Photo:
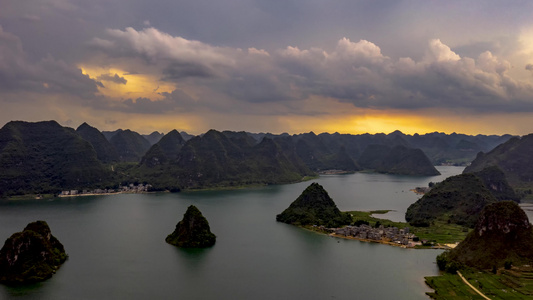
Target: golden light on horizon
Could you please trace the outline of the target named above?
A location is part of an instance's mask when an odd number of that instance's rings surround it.
[[[299,133],[313,131],[318,134],[324,132],[334,133],[334,132],[350,134],[361,134],[368,133],[372,134],[379,133],[388,133],[399,130],[406,134],[424,133],[436,131],[437,127],[432,126],[433,122],[428,122],[427,118],[414,115],[409,115],[397,113],[388,113],[380,111],[366,110],[352,115],[324,115],[319,117],[315,116],[298,116],[282,117],[281,122],[285,124],[293,132]]]
[[[120,77],[124,78],[127,82],[124,84],[117,83],[110,81],[102,80],[104,87],[98,87],[100,93],[104,96],[116,99],[128,99],[126,98],[136,99],[140,97],[145,97],[154,100],[162,99],[163,97],[160,93],[166,92],[171,93],[175,88],[174,84],[160,81],[154,75],[146,74],[132,74],[116,68],[106,68],[80,65],[79,67],[82,71],[83,74],[87,75],[91,78],[97,80],[100,76],[105,75],[113,76],[116,74]]]

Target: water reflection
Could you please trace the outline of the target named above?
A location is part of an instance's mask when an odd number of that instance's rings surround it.
[[[174,247],[175,249],[176,256],[179,262],[179,265],[186,268],[192,274],[196,272],[203,272],[203,265],[204,267],[209,256],[209,254],[216,245],[216,243],[213,247],[203,248],[182,248],[169,245],[169,247]]]

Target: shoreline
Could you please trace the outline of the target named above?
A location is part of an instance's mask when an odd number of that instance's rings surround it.
[[[157,193],[155,192],[138,192],[120,191],[122,192],[104,193],[89,193],[70,195],[57,195],[56,199],[57,198],[65,198],[72,197],[91,196],[104,196],[122,194],[140,194]]]
[[[327,234],[327,236],[338,238],[352,240],[357,240],[363,242],[374,243],[386,245],[403,248],[408,249],[434,249],[447,250],[453,248],[449,246],[448,246],[444,244],[438,244],[434,246],[429,246],[431,247],[426,246],[416,245],[411,247],[389,241],[383,240],[378,240],[366,239],[350,236],[346,236],[333,233]]]
[[[333,233],[329,234],[328,235],[328,236],[337,238],[353,240],[357,240],[363,242],[375,243],[380,244],[388,245],[402,248],[411,249],[417,249],[414,247],[407,247],[406,245],[398,244],[393,242],[382,240],[375,240],[359,238],[351,236],[345,236]]]

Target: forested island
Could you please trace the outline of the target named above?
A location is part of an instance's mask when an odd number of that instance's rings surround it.
[[[4,245],[0,251],[0,282],[10,285],[33,283],[45,280],[51,277],[56,271],[65,261],[68,257],[61,242],[53,236],[49,227],[45,221],[37,221],[28,224],[22,232],[15,233],[5,241]]]
[[[178,222],[173,232],[166,237],[165,241],[170,244],[178,247],[191,248],[203,248],[213,246],[216,241],[216,236],[211,232],[209,223],[196,206],[190,205],[184,215],[182,220]]]

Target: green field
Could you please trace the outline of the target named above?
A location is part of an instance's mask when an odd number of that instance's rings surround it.
[[[384,226],[391,226],[400,228],[409,227],[411,232],[418,236],[422,240],[432,241],[436,243],[445,244],[450,244],[462,241],[469,232],[469,228],[454,224],[449,224],[445,222],[439,222],[437,221],[429,227],[415,227],[405,222],[394,222],[389,220],[377,218],[371,215],[384,214],[390,211],[388,210],[378,210],[376,211],[371,211],[367,212],[359,211],[349,211],[354,221],[364,221],[369,222],[369,225],[374,226],[378,222]]]
[[[411,231],[415,233],[421,240],[424,239],[431,241],[436,241],[439,243],[443,243],[450,244],[462,241],[466,236],[469,233],[470,229],[456,224],[449,224],[445,222],[435,221],[436,222],[429,227],[412,227]]]
[[[475,287],[491,299],[533,299],[533,267],[528,266],[519,268],[513,267],[511,270],[499,269],[495,275],[491,272],[481,271],[461,271],[465,278]],[[446,273],[440,276],[430,277],[426,277],[426,283],[436,291],[428,294],[431,298],[439,300],[444,299],[484,299],[464,283],[459,276]]]

